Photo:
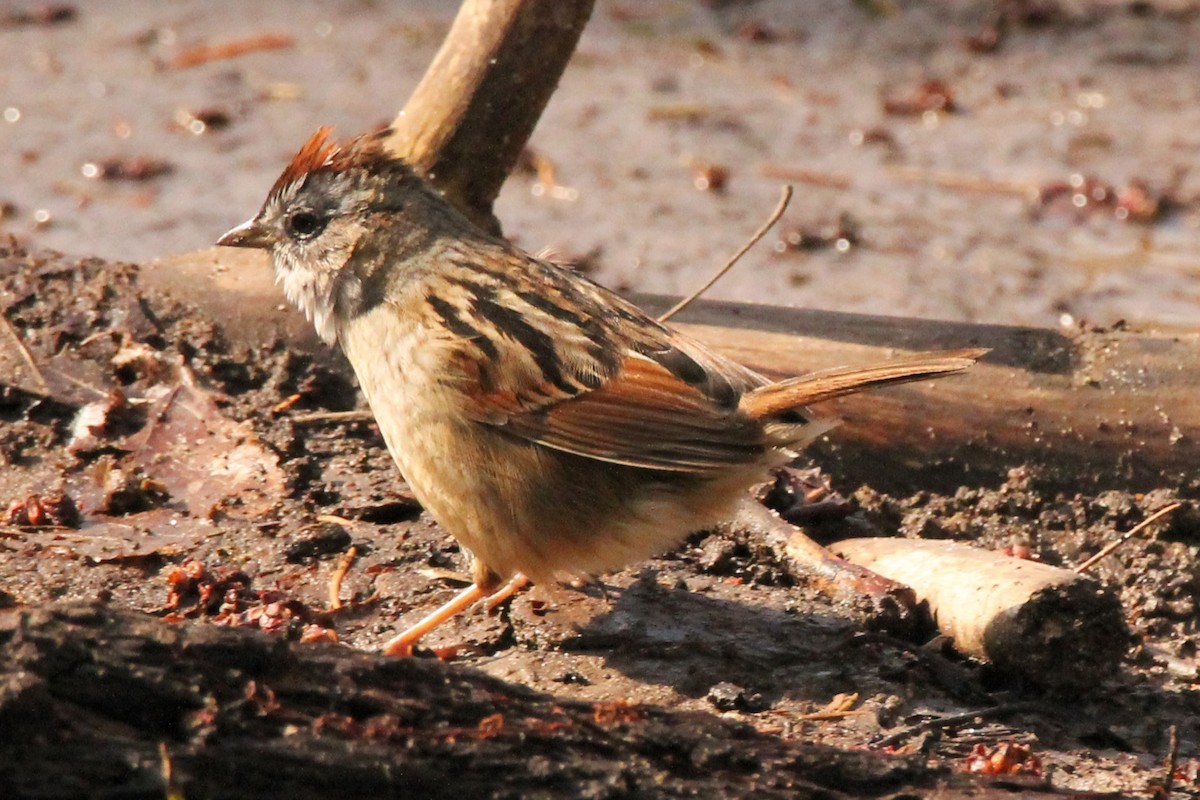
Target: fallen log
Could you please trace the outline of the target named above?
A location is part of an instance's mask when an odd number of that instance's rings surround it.
[[[960,347],[986,347],[992,351],[964,376],[850,397],[829,404],[844,422],[815,453],[831,472],[890,488],[920,486],[950,492],[963,483],[979,485],[1000,481],[1010,468],[1025,464],[1040,469],[1039,480],[1068,491],[1173,487],[1195,490],[1200,484],[1200,403],[1195,402],[1195,387],[1200,385],[1200,334],[1140,332],[1121,329],[1062,331],[1026,327],[896,318],[709,301],[695,304],[679,318],[685,331],[745,364],[772,374],[794,374],[843,364],[868,363],[894,356],[898,350],[931,350]],[[667,307],[666,298],[643,298],[646,308]]]
[[[0,614],[0,796],[28,798],[75,797],[257,797],[321,798],[333,796],[459,798],[463,797],[620,795],[723,798],[933,796],[949,798],[1010,798],[1015,777],[997,781],[929,765],[924,755],[896,756],[819,746],[765,735],[707,714],[671,712],[619,701],[587,703],[549,697],[466,668],[425,659],[389,659],[328,644],[298,645],[260,632],[195,623],[173,624],[142,614],[77,603]],[[1027,798],[1068,795],[1035,778],[1021,785]]]
[[[1065,489],[1200,487],[1200,403],[1194,402],[1194,387],[1200,384],[1200,334],[1153,334],[1120,330],[1067,332],[1034,328],[891,318],[744,304],[697,302],[676,319],[681,329],[736,359],[767,373],[792,375],[832,366],[886,360],[898,351],[987,346],[992,352],[964,377],[850,397],[833,404],[844,423],[812,452],[847,481],[869,480],[882,490],[924,488],[951,490],[964,483],[997,483],[1018,464],[1040,468],[1039,478]],[[389,146],[416,166],[467,215],[498,233],[491,204],[549,99],[592,10],[593,0],[465,0],[440,52],[394,124]],[[214,248],[161,260],[143,271],[145,282],[196,305],[221,324],[232,341],[253,346],[281,337],[291,348],[325,353],[305,321],[284,307],[263,253]],[[662,312],[672,304],[670,298],[638,297],[650,312]]]
[[[722,353],[766,373],[782,377],[845,364],[865,364],[894,358],[899,352],[968,347],[988,347],[992,351],[962,377],[886,389],[829,403],[843,423],[810,451],[839,481],[868,481],[882,490],[905,491],[916,487],[952,492],[957,486],[997,484],[1011,467],[1034,466],[1043,484],[1069,491],[1171,487],[1194,491],[1200,484],[1200,403],[1195,402],[1195,387],[1200,385],[1200,334],[1138,332],[1119,329],[1070,332],[1024,327],[899,318],[700,300],[671,323]],[[258,253],[214,249],[167,258],[144,267],[141,280],[197,307],[219,323],[233,343],[254,347],[279,338],[303,352],[331,355],[299,313],[283,307],[269,264]],[[643,295],[634,298],[653,314],[668,308],[674,298]]]
[[[908,586],[929,608],[938,630],[950,638],[958,651],[1045,686],[1079,690],[1089,688],[1116,670],[1131,641],[1118,596],[1091,579],[1070,570],[1008,556],[956,542],[877,538],[843,540],[830,546],[834,552],[854,564]]]

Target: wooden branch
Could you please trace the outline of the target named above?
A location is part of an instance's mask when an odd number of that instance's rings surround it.
[[[714,528],[718,534],[729,534],[744,531],[764,539],[769,545],[786,558],[787,568],[795,579],[807,582],[867,628],[886,631],[895,636],[911,637],[928,628],[927,615],[918,608],[918,599],[912,589],[901,581],[886,577],[842,558],[823,546],[758,502],[745,502],[738,507],[733,517]]]
[[[479,225],[498,234],[500,227],[492,212],[493,203],[552,94],[592,11],[593,0],[465,0],[453,25],[427,73],[393,123],[392,149],[430,179],[454,203]]]

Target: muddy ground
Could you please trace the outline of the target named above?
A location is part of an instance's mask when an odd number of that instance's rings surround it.
[[[368,128],[402,100],[397,64],[415,81],[446,28],[444,8],[339,4],[344,21],[327,30],[328,6],[286,14],[271,5],[246,30],[184,3],[158,18],[140,4],[79,4],[76,18],[54,25],[12,25],[3,85],[19,118],[2,123],[7,227],[24,241],[0,247],[0,338],[12,379],[0,392],[0,601],[16,611],[79,598],[169,618],[266,629],[279,636],[369,649],[459,588],[466,565],[454,544],[404,491],[372,421],[328,416],[361,407],[353,382],[338,366],[267,343],[247,351],[228,346],[217,321],[139,287],[137,266],[44,254],[40,246],[134,260],[200,247],[254,209],[283,160],[319,121]],[[498,210],[510,233],[532,248],[548,243],[592,258],[599,279],[649,290],[681,290],[745,237],[775,198],[771,163],[808,171],[787,229],[810,236],[761,259],[715,296],[812,304],[848,310],[1057,325],[1062,317],[1194,326],[1200,317],[1191,183],[1197,16],[1188,4],[1048,4],[1044,21],[1022,4],[828,4],[810,21],[775,3],[602,5],[533,145],[555,163],[566,196],[526,175],[511,181]],[[1200,674],[1197,670],[1200,516],[1186,508],[1151,537],[1133,539],[1099,565],[1097,575],[1119,589],[1134,638],[1119,673],[1100,685],[1057,694],[962,660],[946,649],[873,632],[791,575],[781,554],[755,539],[698,534],[672,553],[583,587],[537,587],[492,614],[468,614],[430,639],[443,656],[565,701],[627,701],[730,717],[778,739],[867,749],[927,718],[1013,702],[1026,704],[1003,717],[903,737],[890,746],[965,771],[974,746],[1027,745],[1054,786],[1140,794],[1162,779],[1172,725],[1178,737],[1177,791],[1200,793]],[[864,475],[829,476],[856,512],[816,531],[829,540],[870,524],[896,535],[961,539],[994,549],[1021,546],[1050,564],[1074,565],[1171,500],[1197,500],[1197,486],[1083,497],[1016,463],[1007,482],[938,495],[914,484],[908,493],[881,495]],[[1175,208],[1132,225],[1115,219],[1117,200],[1063,207],[1052,183],[1092,171],[1117,189],[1143,178]],[[153,67],[197,40],[291,30],[294,46],[184,71]],[[172,173],[134,182],[83,179],[80,166],[110,156],[147,155],[172,162]],[[195,138],[171,128],[174,109],[215,106],[234,113],[227,129]],[[900,113],[932,72],[948,80],[962,112]],[[724,192],[696,191],[697,160],[730,169]],[[1006,36],[993,53],[963,40],[993,28],[999,12]],[[340,106],[314,64],[361,89]],[[841,695],[854,695],[849,716],[807,718]],[[332,574],[347,562],[338,611],[329,611]],[[367,66],[343,47],[353,34],[369,44]],[[852,237],[828,233],[844,211],[859,225]],[[231,160],[239,169],[230,181],[200,179]],[[638,147],[621,147],[615,136],[643,136]],[[26,503],[30,494],[72,503]],[[866,35],[879,46],[850,46]]]
[[[0,252],[0,296],[48,398],[6,385],[0,398],[1,493],[12,502],[0,530],[0,598],[16,612],[81,598],[178,620],[269,630],[280,637],[368,649],[460,588],[467,565],[457,547],[404,491],[372,421],[338,421],[358,404],[353,384],[341,371],[273,343],[248,352],[229,348],[215,323],[166,298],[138,289],[136,266],[26,253],[11,243]],[[1181,782],[1196,789],[1200,735],[1195,602],[1200,583],[1195,557],[1200,520],[1191,509],[1177,515],[1153,538],[1135,538],[1098,566],[1099,576],[1119,589],[1135,639],[1118,674],[1102,683],[1052,692],[968,662],[922,636],[904,641],[873,631],[793,577],[782,554],[752,537],[697,534],[675,552],[582,587],[538,586],[492,613],[467,614],[428,639],[428,652],[567,700],[607,703],[628,701],[729,716],[783,740],[867,749],[900,731],[900,740],[885,746],[966,770],[974,747],[1028,746],[1055,786],[1138,793],[1162,777],[1170,727],[1178,734]],[[962,487],[955,495],[880,495],[864,482],[833,478],[857,512],[815,529],[824,539],[859,533],[864,522],[900,535],[963,539],[991,549],[1022,546],[1047,563],[1073,565],[1178,495],[1173,490],[1083,496],[1040,489],[1036,473],[1016,467],[1001,487]],[[1027,703],[1003,717],[932,733],[902,733],[929,718],[1012,702]],[[847,716],[805,718],[846,695]],[[344,607],[331,611],[330,585],[339,566],[347,570],[338,595]]]
[[[1200,321],[1198,177],[1193,168],[1200,143],[1195,79],[1200,60],[1200,18],[1188,0],[996,0],[917,2],[831,0],[736,2],[602,0],[530,143],[553,169],[553,185],[542,184],[528,168],[507,184],[496,210],[508,233],[533,252],[546,246],[585,260],[605,284],[676,295],[690,290],[760,225],[786,180],[799,190],[776,236],[712,291],[715,298],[800,305],[856,312],[1021,324],[1129,323],[1195,327]],[[457,4],[435,0],[259,3],[251,16],[236,0],[98,0],[72,4],[77,14],[54,25],[0,23],[0,203],[0,228],[64,252],[139,261],[202,248],[255,211],[285,161],[320,124],[347,136],[391,120],[418,81],[445,34]],[[202,46],[249,41],[259,49],[191,65]],[[1117,220],[1119,199],[1134,220],[1149,217],[1152,225]]]

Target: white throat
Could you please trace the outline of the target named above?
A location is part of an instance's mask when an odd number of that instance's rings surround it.
[[[330,346],[336,342],[337,335],[333,308],[334,300],[331,284],[333,275],[310,270],[289,268],[276,269],[276,282],[282,284],[287,299],[303,313],[313,323],[317,333]]]

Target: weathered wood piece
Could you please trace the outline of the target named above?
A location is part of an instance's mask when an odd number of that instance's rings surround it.
[[[893,356],[897,351],[971,347],[991,347],[991,352],[963,376],[854,396],[829,404],[844,422],[830,437],[830,446],[813,450],[832,472],[891,488],[917,485],[951,492],[958,484],[996,482],[1012,467],[1027,464],[1044,469],[1044,479],[1066,489],[1200,487],[1200,402],[1196,402],[1196,387],[1200,385],[1200,333],[1160,333],[1119,330],[1066,332],[1024,327],[895,318],[703,301],[680,316],[680,328],[738,360],[770,373],[791,374],[843,364],[868,363]],[[666,306],[661,299],[646,299],[646,307]]]
[[[707,714],[677,713],[623,703],[581,703],[554,699],[469,669],[422,659],[389,659],[327,644],[299,645],[259,632],[195,623],[171,624],[147,615],[76,603],[0,614],[0,796],[16,798],[117,797],[159,799],[165,796],[269,798],[388,797],[659,797],[760,798],[913,796],[986,799],[1009,797],[1016,778],[995,781],[927,765],[924,755],[901,757],[811,745],[767,736]],[[1025,780],[1023,797],[1062,796],[1046,783]],[[164,758],[169,759],[173,794],[163,779]]]
[[[1098,582],[1070,570],[1007,556],[957,542],[878,538],[843,540],[831,546],[834,552],[853,563],[911,587],[919,600],[927,603],[939,630],[953,639],[955,647],[963,653],[1044,685],[1083,691],[1115,672],[1129,645],[1130,636],[1116,592],[1101,588]]]

